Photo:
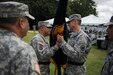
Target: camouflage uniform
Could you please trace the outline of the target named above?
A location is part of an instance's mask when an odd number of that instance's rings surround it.
[[[64,41],[62,42],[61,47],[62,48],[64,53],[66,54],[68,59],[66,68],[64,72],[64,75],[86,75],[86,69],[85,64],[87,56],[91,47],[91,41],[87,34],[85,33],[81,30],[79,33],[72,32],[70,38],[69,37],[69,42],[67,43]]]
[[[36,37],[35,35],[31,42],[31,46],[33,47],[36,52],[37,56],[39,60],[39,64],[41,72],[42,75],[50,75],[50,71],[49,67],[50,61],[51,56],[53,56],[57,49],[57,46],[56,45],[50,48],[50,46],[48,40],[45,39],[44,36],[39,33],[38,35],[37,33]]]
[[[109,42],[108,49],[107,48],[108,52],[108,53],[103,67],[101,73],[101,75],[113,75],[113,42]]]
[[[34,17],[30,15],[28,9],[28,5],[27,5],[23,3],[16,2],[10,1],[6,1],[8,2],[0,2],[0,75],[39,75],[38,63],[37,62],[38,60],[36,56],[35,52],[32,47],[23,41],[22,42],[22,37],[26,36],[22,34],[27,33],[28,23],[26,18],[26,22],[22,22],[26,24],[21,24],[21,26],[26,26],[24,27],[23,28],[23,29],[15,30],[21,27],[18,26],[20,26],[20,22],[21,21],[17,20],[18,19],[21,17],[27,17],[31,19],[34,19]],[[10,20],[11,18],[11,22]],[[19,23],[17,22],[19,21]],[[22,32],[20,31],[22,30]],[[13,20],[14,19],[16,20]],[[25,29],[27,30],[24,30]]]
[[[35,53],[32,47],[26,43],[22,41],[22,39],[15,34],[15,33],[7,31],[8,30],[0,29],[0,75],[38,75],[35,71],[35,64],[37,64],[37,60],[38,61]]]

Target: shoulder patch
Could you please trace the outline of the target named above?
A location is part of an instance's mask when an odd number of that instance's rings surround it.
[[[38,44],[38,50],[42,51],[43,49],[44,51],[44,47],[45,47],[43,42],[41,41],[39,41]]]

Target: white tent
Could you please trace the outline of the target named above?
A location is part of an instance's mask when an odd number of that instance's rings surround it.
[[[91,14],[92,15],[87,16],[82,18],[82,24],[85,25],[96,25],[103,24],[108,22],[109,21],[104,18],[103,19],[95,16]],[[53,24],[54,20],[54,18],[47,20],[44,21],[46,22],[50,22],[48,23]],[[65,18],[67,22],[69,20],[66,16]]]
[[[53,24],[54,20],[54,18],[47,20],[44,22],[50,22],[48,23]],[[67,22],[69,20],[66,16],[65,19]]]
[[[93,25],[91,24],[96,25],[107,23],[107,21],[98,17],[97,17],[93,15],[88,15],[90,16],[83,17],[82,20],[82,24],[83,24]]]

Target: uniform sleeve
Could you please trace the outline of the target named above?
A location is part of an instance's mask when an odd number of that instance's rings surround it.
[[[49,47],[49,45],[45,45],[42,40],[35,40],[34,42],[34,39],[31,43],[32,46],[36,52],[36,54],[38,54],[43,57],[53,56],[57,50],[58,48],[56,45],[52,47]]]
[[[103,66],[102,68],[101,75],[113,75],[113,53],[109,54],[107,55],[109,56],[107,56]]]
[[[39,44],[37,44],[37,47],[39,48],[37,48],[41,56],[42,55],[44,57],[53,56],[57,50],[57,46],[56,45],[52,47],[44,46],[46,45],[43,46]]]
[[[61,47],[63,50],[63,51],[66,55],[74,60],[75,59],[79,59],[83,60],[83,63],[86,59],[86,57],[91,47],[90,40],[88,41],[89,40],[85,38],[81,36],[82,37],[79,37],[77,41],[75,43],[73,47],[64,41],[63,42],[61,45]]]
[[[110,59],[108,60],[110,61],[108,67],[109,65],[108,71],[108,75],[111,74],[109,75],[113,75],[113,52],[110,57],[109,55]],[[110,72],[110,73],[109,74],[109,72]]]
[[[17,54],[14,60],[15,66],[15,75],[40,75],[40,72],[39,67],[37,61],[38,61],[35,53],[33,49],[31,49],[33,48],[28,46],[26,50],[26,48],[21,48],[21,49]],[[18,49],[19,49],[19,48],[18,47]],[[27,49],[28,49],[28,50],[27,51]],[[37,69],[38,69],[38,70],[37,71]]]

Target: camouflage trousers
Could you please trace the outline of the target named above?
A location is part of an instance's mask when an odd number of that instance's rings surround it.
[[[50,70],[49,65],[47,65],[43,64],[45,65],[41,64],[38,66],[40,67],[41,75],[50,75]]]
[[[64,71],[64,75],[86,75],[86,68],[83,64],[83,66],[79,66],[68,64],[67,65],[67,66],[65,70]]]

